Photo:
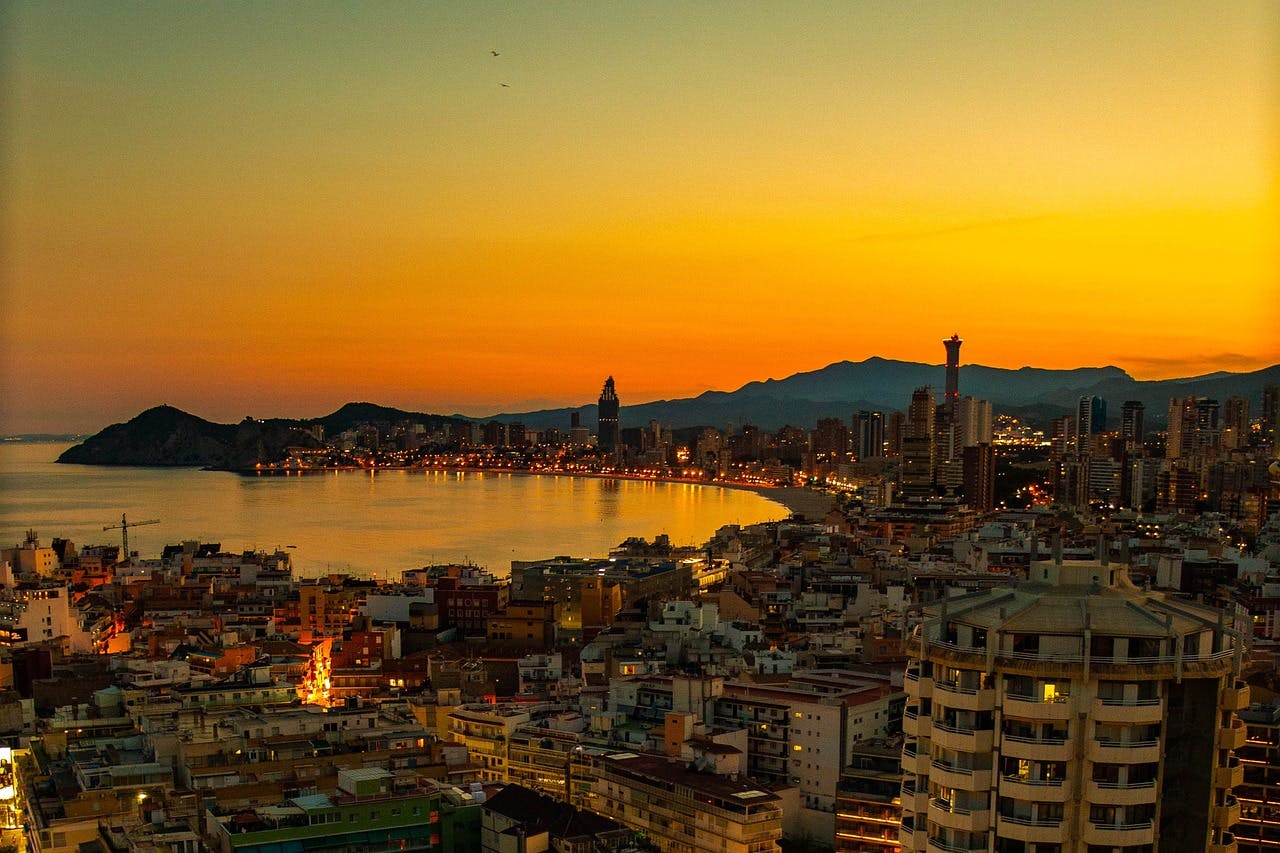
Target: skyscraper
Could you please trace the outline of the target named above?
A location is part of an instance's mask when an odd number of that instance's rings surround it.
[[[961,446],[965,448],[984,443],[990,444],[993,439],[993,423],[991,402],[987,400],[979,400],[967,396],[958,401],[957,409],[958,413],[957,421],[959,442]]]
[[[1077,412],[1077,432],[1080,438],[1080,452],[1085,453],[1088,449],[1087,436],[1105,432],[1106,424],[1106,399],[1096,396],[1082,396],[1079,401]]]
[[[1248,398],[1237,396],[1226,399],[1223,414],[1222,445],[1228,449],[1235,449],[1247,446],[1251,429],[1250,418],[1250,403]]]
[[[820,418],[810,436],[811,449],[815,457],[824,461],[844,461],[849,449],[849,431],[842,418]]]
[[[950,338],[942,341],[947,353],[944,403],[948,410],[948,414],[954,423],[956,417],[956,408],[959,402],[959,382],[960,350],[963,341],[954,333]]]
[[[862,410],[854,415],[852,421],[851,439],[854,443],[854,450],[859,460],[882,457],[885,455],[884,447],[885,433],[884,417],[882,412]]]
[[[1130,451],[1142,449],[1144,437],[1144,419],[1145,405],[1140,401],[1131,400],[1123,402],[1121,413],[1121,437],[1125,443],[1125,449]]]
[[[1126,567],[1109,565],[1104,547],[1099,561],[1063,561],[1056,546],[1054,560],[1031,563],[1027,582],[953,597],[928,607],[908,649],[913,659],[906,672],[901,843],[903,851],[1162,851],[1227,853],[1236,849],[1229,830],[1242,814],[1232,790],[1243,778],[1243,766],[1234,752],[1246,743],[1246,729],[1234,713],[1248,706],[1248,688],[1238,679],[1250,626],[1235,615],[1140,589],[1128,580]]]
[[[1261,408],[1262,432],[1263,438],[1269,440],[1273,446],[1280,444],[1280,385],[1270,384],[1263,387]]]
[[[992,512],[995,504],[994,492],[995,488],[995,455],[993,446],[988,443],[981,443],[963,448],[963,486],[965,503],[978,512]]]
[[[619,415],[620,404],[615,389],[613,376],[609,376],[606,380],[600,397],[598,401],[598,446],[603,452],[614,453],[618,450],[620,434]]]
[[[901,480],[903,494],[909,497],[927,497],[933,493],[935,454],[936,404],[932,389],[926,386],[914,390],[908,412],[905,433],[902,441],[902,457]]]
[[[1172,459],[1185,457],[1192,454],[1211,451],[1218,447],[1220,441],[1219,420],[1219,403],[1215,400],[1201,397],[1171,398],[1169,412],[1166,457]]]

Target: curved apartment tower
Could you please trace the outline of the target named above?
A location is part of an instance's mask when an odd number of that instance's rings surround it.
[[[1238,820],[1240,808],[1230,790],[1241,781],[1242,768],[1233,751],[1244,743],[1246,730],[1233,712],[1247,706],[1249,689],[1238,680],[1246,635],[1230,614],[1135,587],[1122,566],[1059,560],[1032,563],[1030,579],[1014,586],[957,596],[930,606],[912,639],[904,727],[901,849],[911,851],[995,851],[1001,853],[1166,853],[1172,851],[1227,853],[1236,847],[1228,828]]]

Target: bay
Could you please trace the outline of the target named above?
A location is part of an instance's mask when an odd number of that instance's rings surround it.
[[[158,556],[163,546],[188,540],[219,543],[227,551],[288,549],[301,578],[342,571],[372,577],[397,578],[402,570],[438,563],[471,562],[506,576],[512,559],[531,560],[560,555],[599,557],[628,537],[668,534],[673,544],[702,544],[721,526],[785,518],[787,509],[750,491],[687,484],[530,474],[388,470],[252,476],[192,469],[107,467],[55,464],[67,444],[0,443],[0,546],[14,546],[33,528],[46,545],[55,537],[70,538],[76,546],[120,543],[120,530],[103,531],[126,513],[133,523],[157,518],[160,523],[129,528],[129,547],[144,557]]]

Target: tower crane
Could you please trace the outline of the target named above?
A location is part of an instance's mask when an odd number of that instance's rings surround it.
[[[122,554],[121,559],[126,560],[130,558],[128,542],[128,531],[130,527],[134,527],[154,524],[158,524],[161,520],[155,519],[132,522],[127,522],[127,514],[122,513],[120,524],[115,524],[103,526],[103,531],[119,528],[122,532]]]

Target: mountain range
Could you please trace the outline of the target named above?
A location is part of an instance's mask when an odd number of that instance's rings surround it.
[[[519,421],[531,428],[568,428],[572,413],[579,413],[584,425],[595,426],[596,405],[499,414],[483,419],[405,411],[369,403],[349,403],[327,416],[308,419],[246,419],[238,424],[216,424],[169,406],[151,408],[126,423],[112,425],[61,455],[59,462],[111,465],[191,465],[237,469],[280,458],[285,447],[318,445],[306,428],[319,423],[330,436],[365,423],[418,422],[432,432],[450,423],[480,420]],[[656,401],[621,407],[620,420],[625,428],[655,420],[678,429],[748,423],[769,431],[787,424],[811,428],[821,417],[849,418],[856,410],[905,411],[914,388],[930,385],[941,398],[945,367],[873,357],[860,362],[844,361],[777,380],[753,381],[732,392],[709,391],[692,398]],[[1139,381],[1115,366],[1054,370],[1025,367],[1015,370],[972,365],[960,367],[960,394],[991,401],[994,409],[1046,426],[1050,418],[1074,412],[1080,396],[1100,396],[1108,401],[1110,422],[1117,422],[1121,403],[1132,399],[1144,403],[1148,428],[1164,427],[1171,397],[1202,396],[1222,400],[1239,395],[1258,407],[1264,385],[1280,384],[1280,364],[1248,373],[1219,372],[1180,379]],[[619,386],[619,395],[625,399],[625,379]]]
[[[848,419],[855,410],[905,411],[915,388],[929,385],[941,399],[946,367],[873,357],[860,362],[843,361],[785,378],[751,382],[732,392],[708,391],[695,397],[622,406],[620,416],[624,426],[636,426],[654,420],[677,427],[751,423],[763,429],[776,429],[787,424],[811,428],[822,416]],[[1280,364],[1248,373],[1219,372],[1180,379],[1141,381],[1115,366],[1055,370],[1027,367],[1014,370],[974,365],[960,367],[959,394],[992,401],[993,409],[1045,425],[1054,417],[1074,412],[1080,396],[1099,396],[1108,401],[1109,418],[1117,423],[1121,404],[1131,399],[1144,403],[1147,425],[1160,428],[1166,424],[1169,400],[1174,397],[1205,396],[1223,401],[1232,395],[1248,398],[1257,411],[1263,386],[1280,383]],[[595,424],[596,406],[498,414],[493,420],[522,422],[531,427],[568,425],[571,412],[580,412],[584,424]],[[618,394],[625,399],[625,384],[620,382]]]

